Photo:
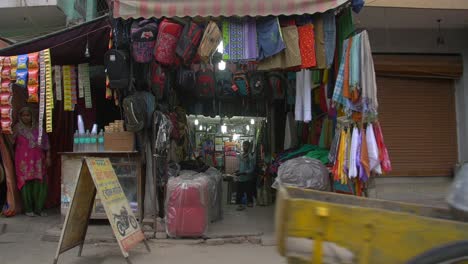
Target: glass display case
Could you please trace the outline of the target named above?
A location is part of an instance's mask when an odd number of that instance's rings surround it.
[[[62,169],[61,215],[65,216],[67,212],[73,195],[73,191],[75,187],[76,179],[79,175],[82,164],[83,157],[105,157],[109,158],[124,192],[135,215],[139,218],[142,214],[142,197],[143,193],[142,186],[142,167],[139,153],[135,152],[108,152],[86,153],[61,153]],[[107,218],[102,204],[97,194],[95,201],[91,219],[105,219]]]

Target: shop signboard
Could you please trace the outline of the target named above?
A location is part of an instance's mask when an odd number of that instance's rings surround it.
[[[112,228],[113,232],[124,257],[128,260],[129,255],[128,253],[134,246],[143,241],[149,251],[149,247],[146,242],[144,235],[135,217],[114,170],[108,158],[85,158],[77,181],[73,197],[68,212],[66,216],[54,262],[57,263],[60,254],[77,246],[80,246],[78,255],[80,256],[84,243],[89,220],[92,210],[96,194],[99,194],[100,199]]]

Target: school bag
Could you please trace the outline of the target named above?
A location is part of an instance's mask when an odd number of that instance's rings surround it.
[[[266,80],[265,75],[263,72],[259,72],[255,71],[256,72],[250,72],[248,76],[249,76],[250,88],[251,96],[255,98],[259,98],[263,97],[265,92],[267,83]]]
[[[174,64],[176,60],[176,51],[177,43],[179,39],[183,29],[182,25],[178,24],[167,19],[164,19],[159,26],[158,34],[156,43],[154,53],[155,60],[164,65],[170,66]]]
[[[285,98],[285,91],[289,88],[287,88],[289,83],[287,78],[283,73],[279,72],[271,72],[267,73],[267,79],[268,85],[270,89],[270,94],[272,95],[272,99],[275,100],[281,100]]]
[[[125,117],[126,129],[131,132],[138,132],[151,125],[151,120],[155,107],[155,101],[154,97],[151,93],[144,91],[138,91],[133,94],[128,96],[124,98],[123,103],[123,109]]]
[[[185,25],[177,44],[176,50],[176,54],[181,58],[183,64],[187,65],[191,64],[195,56],[202,37],[202,31],[201,27],[191,21]]]
[[[213,54],[217,48],[222,39],[222,35],[221,31],[216,23],[212,21],[210,21],[206,27],[198,49],[198,54],[199,54],[202,61],[207,62],[208,62]]]
[[[227,70],[217,71],[215,72],[216,86],[216,93],[217,97],[221,99],[228,98],[236,96],[236,94],[232,88],[232,82],[233,76],[232,72],[226,69]]]
[[[187,68],[181,67],[178,72],[177,75],[177,85],[179,89],[180,90],[189,94],[193,94],[195,91],[196,75],[195,71],[192,70]]]
[[[233,89],[238,95],[242,97],[246,97],[250,95],[250,85],[248,79],[247,73],[243,70],[239,70],[233,75],[233,79],[232,86],[233,84]]]
[[[131,31],[132,53],[135,62],[142,63],[149,63],[152,59],[157,36],[158,28],[157,23],[152,19],[144,19],[146,20],[136,21],[132,22]]]
[[[161,100],[164,98],[167,78],[166,77],[166,73],[162,66],[157,63],[157,62],[153,61],[152,60],[150,74],[151,72],[150,80],[151,90],[156,100]]]
[[[120,90],[128,90],[130,85],[131,79],[131,64],[129,53],[124,50],[111,49],[106,52],[104,58],[104,63],[107,75],[109,80],[109,84],[110,88]]]
[[[206,68],[197,72],[196,79],[196,89],[198,97],[203,98],[208,98],[210,99],[215,97],[215,79],[213,71],[210,69]]]

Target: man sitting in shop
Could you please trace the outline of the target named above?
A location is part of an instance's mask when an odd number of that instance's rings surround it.
[[[253,207],[253,200],[255,183],[254,182],[255,179],[254,174],[256,163],[255,157],[254,153],[251,153],[251,143],[248,141],[243,141],[243,153],[238,155],[239,161],[239,171],[235,174],[239,177],[237,177],[237,181],[236,203],[240,206],[236,209],[240,211],[245,210],[245,205],[243,199],[246,195],[246,202],[248,207]]]

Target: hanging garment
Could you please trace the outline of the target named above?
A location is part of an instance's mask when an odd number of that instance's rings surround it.
[[[258,60],[262,60],[273,56],[283,51],[286,47],[281,34],[280,28],[279,21],[277,17],[265,17],[257,20],[257,33],[258,45],[259,53]]]
[[[344,131],[341,137],[342,142],[340,144],[339,163],[338,171],[339,175],[339,180],[343,183],[347,183],[347,172],[345,166],[346,161],[347,159],[346,157],[348,145],[348,134],[350,134],[346,131]]]
[[[387,148],[384,142],[384,140],[382,130],[379,122],[374,123],[374,130],[379,150],[379,157],[381,164],[382,169],[384,173],[388,173],[392,171],[392,167]]]
[[[255,18],[249,17],[242,18],[234,17],[229,17],[231,18],[224,19],[222,24],[224,47],[223,60],[230,61],[249,61],[256,60],[258,56],[256,24]]]
[[[317,65],[315,44],[316,44],[314,33],[314,25],[310,24],[306,24],[308,25],[300,26],[298,28],[299,40],[299,44],[302,63],[301,68],[304,69],[315,67]]]
[[[361,34],[361,75],[362,99],[365,111],[370,112],[376,113],[378,108],[377,91],[376,79],[373,59],[371,50],[367,31],[363,31]]]
[[[366,130],[363,128],[361,132],[361,140],[360,161],[360,165],[361,163],[359,177],[362,181],[366,182],[370,176],[369,151],[368,153],[368,151],[366,134]]]
[[[342,58],[342,55],[344,51],[342,48],[344,44],[345,38],[346,40],[355,29],[353,19],[352,12],[350,8],[346,8],[337,18],[337,43],[338,59]],[[342,60],[339,60],[338,63],[342,63]]]
[[[281,28],[283,38],[286,48],[281,52],[269,58],[263,60],[259,62],[258,70],[261,71],[262,70],[283,69],[295,67],[302,65],[300,49],[298,40],[299,38],[298,30],[296,26],[289,26],[287,27]]]
[[[359,136],[359,131],[357,127],[354,127],[352,131],[352,135],[350,151],[349,156],[349,173],[348,175],[350,179],[356,178],[358,176],[357,165],[357,160],[358,142],[360,135]]]
[[[353,43],[353,38],[350,38],[348,41],[348,46],[347,48],[344,62],[345,62],[344,70],[343,85],[343,97],[347,98],[345,99],[350,99],[351,97],[350,89],[349,85],[350,73],[350,66],[349,68],[350,62],[350,56]]]
[[[378,174],[382,174],[381,166],[380,165],[379,152],[372,124],[368,124],[366,132],[366,137],[368,148],[369,158],[370,170]]]
[[[335,131],[335,135],[332,142],[328,158],[331,163],[335,163],[338,152],[339,145],[341,133],[340,132],[337,128]]]
[[[294,113],[288,111],[286,119],[285,136],[284,145],[284,149],[288,149],[293,148],[297,146],[297,136],[296,123],[294,117]]]
[[[349,84],[351,91],[360,88],[360,77],[361,70],[360,72],[361,60],[361,33],[353,37],[353,42],[350,55],[350,73]]]
[[[342,62],[340,65],[339,72],[337,76],[334,90],[332,100],[337,103],[341,105],[345,105],[345,100],[343,96],[344,75],[345,69],[345,65],[346,51],[348,47],[349,40],[346,40],[343,46],[343,55]]]
[[[312,113],[311,90],[311,70],[302,70],[296,73],[296,105],[295,107],[296,121],[304,121],[306,124],[312,120]]]
[[[316,62],[317,62],[316,67],[320,69],[326,69],[327,67],[326,55],[325,44],[324,25],[324,21],[322,16],[320,14],[316,19],[314,25],[315,42]]]
[[[334,58],[335,54],[336,42],[336,23],[334,11],[330,11],[323,14],[324,33],[324,37],[326,56],[326,63],[328,68],[331,68]]]

